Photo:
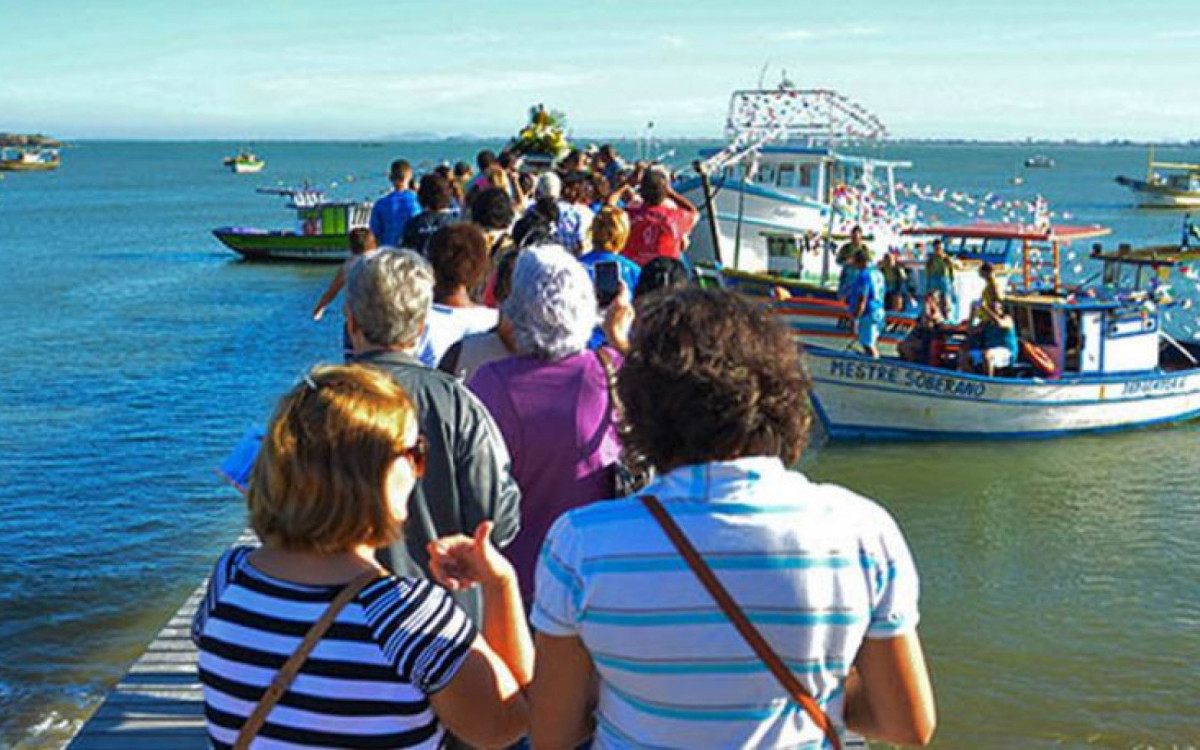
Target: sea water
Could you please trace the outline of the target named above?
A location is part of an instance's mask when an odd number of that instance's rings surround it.
[[[210,229],[229,224],[289,229],[292,219],[279,198],[255,194],[255,187],[315,185],[342,199],[373,198],[386,188],[387,163],[401,156],[421,165],[473,156],[477,143],[258,143],[253,147],[268,163],[261,175],[232,175],[220,162],[242,144],[85,142],[67,150],[56,173],[9,175],[0,184],[0,531],[0,747],[58,746],[99,701],[244,525],[243,502],[213,471],[248,427],[266,421],[275,400],[310,365],[340,357],[340,315],[313,324],[309,313],[335,269],[243,263],[211,237]],[[938,747],[994,748],[1053,746],[1164,747],[1200,744],[1200,599],[1195,593],[1200,574],[1200,430],[1189,425],[1133,433],[1033,443],[815,446],[802,463],[812,477],[844,484],[881,501],[900,520],[923,576],[921,628],[939,704]],[[1141,148],[1038,147],[1058,162],[1053,170],[1022,170],[1032,146],[892,145],[881,155],[914,161],[900,178],[976,196],[1047,197],[1054,211],[1115,227],[1113,242],[1173,242],[1179,238],[1180,214],[1137,210],[1112,177],[1145,171]],[[1194,311],[1176,310],[1170,328],[1184,337],[1195,332]],[[950,202],[925,207],[932,219],[963,221]],[[690,159],[698,145],[673,143],[678,164]],[[1196,153],[1159,151],[1160,159],[1195,159]],[[1085,265],[1083,245],[1064,265]],[[1195,297],[1192,281],[1180,277],[1180,289]]]

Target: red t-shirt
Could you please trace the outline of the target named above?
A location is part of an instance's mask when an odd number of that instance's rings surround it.
[[[697,216],[695,212],[663,205],[650,206],[640,205],[627,208],[630,224],[630,236],[622,254],[642,266],[656,257],[665,256],[677,259],[681,257],[685,239],[693,228]]]

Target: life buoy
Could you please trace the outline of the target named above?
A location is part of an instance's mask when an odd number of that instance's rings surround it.
[[[1057,377],[1058,369],[1053,359],[1041,347],[1022,339],[1019,344],[1021,354],[1041,375],[1051,378]]]

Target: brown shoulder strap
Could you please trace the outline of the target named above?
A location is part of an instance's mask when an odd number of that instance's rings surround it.
[[[286,692],[309,655],[332,625],[337,615],[365,586],[378,578],[381,574],[378,569],[365,572],[346,585],[338,594],[319,619],[311,627],[297,649],[280,669],[250,716],[243,725],[233,746],[235,750],[246,750],[261,729],[271,711]]]
[[[793,701],[800,705],[817,727],[821,729],[834,750],[842,750],[841,740],[831,721],[809,692],[792,673],[741,610],[725,588],[704,561],[680,528],[667,512],[658,498],[652,495],[641,495],[640,499],[707,590],[754,652],[791,696]]]

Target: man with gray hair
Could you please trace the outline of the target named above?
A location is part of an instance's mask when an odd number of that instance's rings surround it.
[[[472,535],[480,522],[494,520],[493,541],[498,548],[508,545],[518,533],[520,514],[520,491],[511,474],[509,453],[491,416],[475,396],[450,375],[422,364],[415,355],[432,304],[434,280],[432,269],[424,258],[409,250],[386,250],[355,264],[350,271],[347,286],[347,326],[354,350],[350,362],[384,369],[401,385],[415,404],[421,434],[429,445],[425,472],[409,500],[403,538],[379,555],[386,566],[399,575],[429,578],[428,543],[440,537],[456,534]],[[479,624],[482,613],[480,596],[477,589],[455,595],[458,601]]]

